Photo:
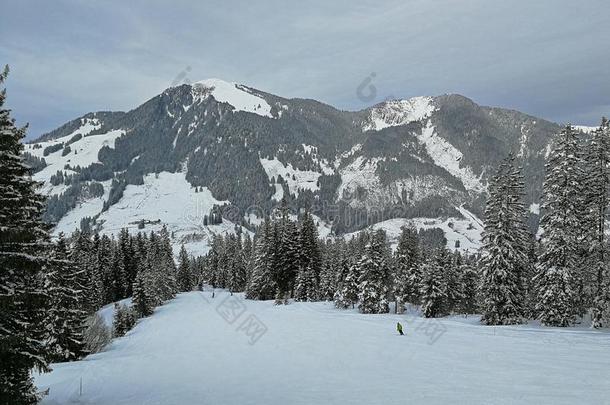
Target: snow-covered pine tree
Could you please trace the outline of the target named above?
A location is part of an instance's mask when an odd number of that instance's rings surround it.
[[[117,301],[126,297],[127,290],[128,292],[126,269],[124,260],[125,256],[124,252],[122,250],[122,244],[116,242],[113,237],[111,246],[110,267],[109,279],[110,285],[106,286],[109,293],[109,298],[111,302]]]
[[[305,211],[301,219],[298,234],[298,244],[300,248],[300,268],[311,268],[314,272],[316,279],[316,283],[319,283],[319,276],[321,269],[321,255],[320,251],[317,227],[309,211]]]
[[[296,281],[294,296],[295,300],[300,301],[316,301],[318,298],[318,287],[315,273],[310,263],[307,268],[303,269],[299,269]]]
[[[322,300],[328,301],[332,300],[337,289],[337,275],[340,265],[341,249],[339,241],[337,242],[328,242],[325,251],[325,255],[320,275],[319,298]]]
[[[124,267],[122,275],[124,277],[123,294],[123,298],[132,296],[132,286],[137,274],[137,267],[134,244],[134,240],[130,235],[127,229],[123,228],[120,232],[118,240],[119,247],[119,251],[122,255],[121,261]]]
[[[608,243],[606,239],[607,225],[607,216],[610,188],[610,122],[604,117],[600,126],[593,134],[591,141],[585,157],[585,166],[587,173],[587,178],[585,191],[586,195],[586,211],[588,230],[586,245],[588,249],[585,267],[587,269],[586,280],[588,288],[587,295],[591,297],[588,305],[592,307],[592,325],[595,329],[610,324],[610,286],[608,270],[610,255],[608,251]]]
[[[579,300],[578,293],[581,289],[581,282],[579,272],[579,254],[581,250],[581,237],[584,233],[582,227],[585,222],[583,216],[584,198],[581,152],[576,131],[568,124],[560,134],[546,164],[546,171],[541,206],[543,213],[540,223],[543,232],[541,242],[541,251],[536,278],[538,302],[535,308],[542,323],[549,326],[567,326],[572,323],[576,314]]]
[[[260,232],[257,236],[253,247],[254,251],[252,275],[248,283],[246,291],[246,298],[257,300],[268,300],[275,297],[277,287],[274,280],[271,265],[275,259],[275,238],[273,225],[267,220],[266,220]]]
[[[193,288],[193,277],[191,271],[190,259],[184,245],[182,245],[179,255],[179,262],[177,274],[177,279],[178,287],[179,291],[184,292],[191,291]]]
[[[247,280],[246,259],[241,241],[241,236],[236,236],[234,252],[231,258],[231,270],[229,282],[229,288],[231,292],[241,292],[245,290]]]
[[[350,265],[347,259],[343,265],[348,268],[347,275],[338,284],[337,292],[335,293],[334,298],[335,306],[338,308],[346,309],[350,307],[353,308],[358,301],[359,287],[358,283],[359,277],[359,270],[358,263],[354,263]]]
[[[299,234],[296,225],[289,217],[289,212],[286,201],[283,199],[281,209],[281,217],[277,224],[277,252],[275,260],[273,264],[273,275],[275,283],[277,287],[276,298],[276,303],[286,303],[291,292],[295,287],[295,280],[299,271],[299,265],[302,260],[299,256]],[[301,245],[300,249],[306,249],[306,245]]]
[[[114,308],[114,312],[113,327],[115,337],[120,337],[125,335],[128,331],[132,329],[136,322],[136,316],[135,311],[128,307],[124,304],[120,304],[116,303]]]
[[[112,240],[105,234],[100,237],[97,252],[97,258],[95,264],[96,267],[95,272],[101,279],[103,288],[99,292],[101,301],[100,306],[116,301],[113,292],[113,268],[112,270],[113,245]]]
[[[449,314],[459,308],[459,305],[463,298],[462,296],[463,292],[460,277],[460,271],[463,261],[461,253],[457,251],[452,253],[444,249],[445,255],[441,260],[441,265],[444,270],[444,277],[447,287],[447,304],[446,309]]]
[[[230,267],[230,256],[232,247],[230,238],[227,236],[226,238],[220,235],[216,238],[217,240],[217,258],[216,273],[215,277],[216,281],[216,285],[221,288],[226,288],[228,284],[229,279],[231,270]]]
[[[72,253],[72,259],[76,267],[79,271],[80,276],[77,281],[82,291],[83,300],[82,305],[82,309],[88,314],[94,313],[97,308],[94,308],[91,304],[91,296],[95,287],[93,281],[92,272],[94,256],[93,247],[90,234],[80,231],[76,231],[71,238],[73,242]]]
[[[448,297],[447,284],[445,279],[444,270],[442,266],[443,259],[446,254],[442,249],[437,249],[422,263],[422,277],[420,291],[423,315],[428,318],[432,318],[442,316],[447,314],[447,303]]]
[[[252,263],[253,257],[253,241],[248,232],[246,232],[243,242],[243,255],[245,267],[246,275],[244,286],[246,286],[250,278],[253,265]]]
[[[529,237],[525,223],[526,213],[522,199],[523,193],[523,177],[520,169],[515,164],[515,158],[511,153],[500,165],[496,174],[492,177],[489,187],[489,195],[485,212],[485,226],[483,235],[482,274],[481,284],[483,317],[481,321],[488,325],[505,325],[522,323],[524,318],[525,290],[523,283],[523,274],[527,272],[528,262]]]
[[[402,230],[394,257],[393,281],[394,291],[394,295],[396,302],[396,313],[404,313],[404,305],[406,302],[419,303],[419,286],[421,282],[420,255],[419,243],[416,230],[411,226],[405,226]]]
[[[168,300],[174,298],[176,293],[178,290],[176,279],[176,268],[173,256],[173,252],[169,232],[164,224],[159,234],[159,246],[160,260],[158,269],[160,273],[159,275],[162,282],[163,299]]]
[[[462,314],[471,314],[478,313],[478,298],[477,294],[479,287],[479,274],[476,267],[475,259],[471,257],[467,257],[462,263],[459,269],[460,300],[457,306],[457,311]]]
[[[106,303],[104,291],[104,263],[102,259],[103,252],[100,252],[101,246],[101,239],[97,233],[94,233],[91,248],[91,260],[87,269],[89,280],[90,289],[86,299],[86,307],[88,312],[92,313],[96,311]]]
[[[221,235],[214,235],[212,239],[211,247],[208,253],[205,258],[204,274],[203,275],[206,282],[210,284],[214,288],[218,287],[221,282],[219,274],[219,263],[220,257],[224,248],[223,239]]]
[[[49,338],[48,343],[50,347],[50,357],[53,362],[62,362],[80,359],[85,353],[83,335],[87,316],[83,308],[84,298],[82,286],[78,283],[84,270],[78,269],[72,259],[72,253],[66,243],[63,233],[60,233],[54,248],[52,264],[48,275],[49,285],[50,305],[48,311]]]
[[[389,292],[390,270],[388,260],[388,252],[385,231],[379,230],[372,235],[369,245],[365,248],[365,253],[358,265],[360,275],[358,280],[359,296],[359,310],[363,313],[385,313],[389,312],[388,296]]]
[[[152,314],[153,307],[148,296],[147,297],[145,282],[145,277],[143,272],[137,272],[136,278],[132,287],[133,295],[132,297],[133,307],[136,313],[139,318],[146,317]]]
[[[25,128],[17,128],[9,110],[4,107],[6,92],[4,88],[0,93],[0,403],[20,405],[25,404],[35,404],[38,399],[30,373],[32,369],[47,370],[47,348],[44,343],[47,334],[44,322],[48,297],[44,287],[46,275],[46,268],[48,264],[49,239],[48,230],[41,219],[44,208],[44,198],[36,192],[37,184],[31,178],[30,168],[24,163],[22,139],[25,135]],[[2,86],[8,74],[8,66],[0,74],[0,84]]]

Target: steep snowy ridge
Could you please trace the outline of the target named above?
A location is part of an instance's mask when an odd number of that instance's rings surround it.
[[[461,161],[464,155],[460,151],[444,139],[440,137],[435,133],[435,128],[429,120],[426,125],[422,130],[421,134],[418,138],[421,143],[425,146],[428,154],[434,161],[437,165],[445,169],[451,174],[460,180],[468,191],[484,192],[486,188],[481,182],[481,178],[474,175],[473,170],[469,167],[461,167]]]
[[[394,100],[385,102],[378,106],[372,107],[370,115],[370,121],[364,125],[363,130],[373,130],[377,131],[392,126],[400,126],[415,121],[419,121],[428,117],[434,112],[435,108],[432,103],[433,99],[430,97],[415,97],[407,100]]]
[[[213,96],[217,101],[229,104],[234,107],[234,111],[244,111],[260,115],[266,117],[273,118],[270,105],[262,98],[250,93],[247,87],[235,83],[231,83],[218,79],[208,79],[196,82],[192,84],[193,98],[195,102],[199,102],[204,99],[209,95]]]

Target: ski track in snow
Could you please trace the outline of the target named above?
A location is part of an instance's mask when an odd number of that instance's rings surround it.
[[[607,370],[610,359],[609,333],[580,328],[544,328],[534,325],[491,327],[479,325],[477,316],[423,320],[412,307],[408,314],[363,315],[354,310],[336,310],[332,303],[293,303],[287,306],[275,306],[272,301],[245,301],[240,293],[228,299],[228,292],[217,292],[214,299],[209,292],[185,293],[156,310],[153,316],[140,320],[135,328],[109,345],[105,351],[76,362],[52,364],[53,372],[34,376],[40,390],[51,388],[42,405],[54,405],[72,403],[105,405],[142,404],[182,405],[187,404],[226,405],[285,404],[382,404],[387,405],[476,404],[607,404],[610,387]],[[254,345],[239,326],[251,315],[256,316],[268,330]],[[231,324],[221,316],[222,301],[232,299],[245,312]],[[406,336],[398,336],[394,328],[398,320],[403,324]],[[440,336],[431,334],[435,329],[444,330]],[[79,397],[79,384],[82,377],[83,394]]]

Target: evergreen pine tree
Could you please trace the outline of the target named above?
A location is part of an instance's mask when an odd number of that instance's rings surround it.
[[[179,262],[177,276],[177,280],[179,291],[184,292],[192,291],[193,287],[193,276],[191,272],[191,266],[189,256],[183,244],[179,254]]]
[[[277,287],[276,298],[277,303],[285,303],[291,292],[295,287],[295,280],[300,270],[299,265],[306,262],[304,258],[312,247],[308,238],[308,244],[297,246],[300,237],[295,224],[289,217],[289,212],[285,200],[282,200],[281,217],[277,225],[277,251],[273,265],[274,282]]]
[[[576,132],[569,124],[560,134],[546,164],[546,174],[543,188],[542,207],[543,214],[540,224],[543,231],[541,243],[542,251],[538,265],[538,272],[536,276],[538,303],[536,307],[537,313],[543,324],[551,326],[566,326],[572,323],[577,312],[578,300],[577,295],[582,286],[580,276],[577,272],[580,264],[579,260],[583,220],[582,160]]]
[[[419,242],[417,236],[417,231],[412,227],[403,227],[394,258],[394,270],[393,274],[394,280],[394,295],[396,302],[396,313],[404,313],[404,305],[406,302],[419,303],[419,286],[421,282],[420,255]]]
[[[587,243],[588,251],[585,268],[589,269],[586,279],[589,286],[588,296],[593,296],[589,304],[592,308],[592,327],[601,328],[610,322],[610,287],[608,269],[610,258],[606,236],[607,228],[606,223],[610,189],[610,122],[604,117],[600,126],[593,134],[586,158],[587,179],[586,184],[586,209],[588,234]]]
[[[428,318],[432,318],[446,315],[447,300],[448,298],[447,284],[444,275],[444,271],[440,260],[445,255],[437,250],[433,255],[425,260],[422,266],[422,277],[420,289],[420,294],[421,298],[423,315]]]
[[[25,404],[36,404],[38,398],[30,373],[32,369],[47,371],[48,350],[44,343],[47,337],[47,333],[44,322],[48,296],[44,287],[47,268],[49,261],[48,230],[41,220],[44,207],[44,198],[36,192],[37,184],[31,179],[29,167],[24,163],[22,139],[25,135],[25,128],[18,129],[5,106],[6,92],[4,88],[0,94],[0,312],[0,403],[20,405]],[[8,76],[8,66],[0,75],[0,86]]]
[[[460,297],[460,301],[457,307],[458,311],[463,314],[472,314],[477,313],[478,305],[478,300],[477,293],[479,285],[479,275],[471,258],[467,258],[461,265],[459,271]]]
[[[483,235],[482,280],[481,279],[483,312],[482,322],[491,325],[503,325],[520,323],[524,320],[525,291],[523,275],[527,272],[529,239],[525,224],[526,212],[522,201],[523,189],[523,178],[519,168],[515,167],[513,155],[509,155],[500,165],[496,175],[490,180],[489,193],[485,214],[485,226]]]
[[[363,313],[387,313],[389,310],[388,300],[390,271],[387,257],[386,236],[384,230],[378,230],[372,237],[370,242],[366,249],[362,259],[358,262],[358,266],[360,275],[358,280],[359,296],[359,310]]]
[[[343,264],[349,269],[344,279],[338,283],[338,287],[334,297],[335,306],[338,308],[346,309],[350,307],[354,308],[354,306],[358,301],[359,287],[358,283],[359,277],[359,268],[357,263],[349,265],[347,261]]]
[[[313,270],[316,278],[316,283],[319,283],[319,276],[321,268],[321,256],[319,244],[317,228],[313,219],[309,212],[305,211],[300,223],[298,239],[299,239],[300,255],[300,264],[299,268],[305,269],[309,267]]]
[[[146,291],[144,274],[140,272],[136,276],[136,278],[132,287],[133,293],[132,301],[134,309],[136,313],[139,318],[146,317],[152,314],[152,309],[151,303],[147,295]]]
[[[85,354],[83,339],[83,335],[86,319],[86,312],[82,309],[84,299],[83,292],[78,284],[79,273],[85,272],[76,268],[72,259],[72,255],[61,232],[54,248],[53,259],[53,264],[49,273],[49,284],[50,306],[48,312],[48,320],[50,337],[48,343],[51,353],[51,359],[55,362],[61,362],[79,359]]]
[[[258,300],[268,300],[275,297],[277,288],[274,280],[271,266],[274,260],[275,250],[275,240],[273,227],[267,219],[262,229],[259,236],[255,239],[252,275],[248,283],[246,291],[246,298]]]
[[[315,273],[311,267],[311,263],[307,268],[303,269],[299,269],[296,281],[295,292],[294,296],[296,301],[316,301],[318,298],[318,287]]]
[[[235,243],[234,252],[233,252],[230,263],[232,271],[231,272],[229,282],[229,288],[231,292],[241,292],[245,290],[247,281],[246,259],[240,236],[237,236]]]

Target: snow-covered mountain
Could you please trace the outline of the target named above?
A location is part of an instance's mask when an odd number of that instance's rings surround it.
[[[129,112],[101,112],[85,114],[25,146],[37,171],[34,178],[44,183],[44,192],[50,196],[47,219],[56,223],[55,232],[71,232],[80,226],[93,227],[105,233],[115,233],[122,227],[149,231],[166,224],[172,232],[176,246],[184,242],[193,252],[204,252],[211,234],[233,232],[237,223],[251,230],[284,198],[294,210],[307,207],[316,215],[322,235],[349,235],[368,226],[384,227],[393,237],[408,220],[423,228],[437,227],[444,230],[450,248],[473,249],[478,246],[487,183],[498,162],[512,151],[520,158],[526,178],[527,204],[537,208],[544,172],[544,162],[552,136],[560,130],[556,124],[515,111],[480,106],[460,94],[387,101],[361,111],[342,111],[313,100],[283,98],[245,86],[210,78],[201,82],[173,87]],[[213,210],[224,217],[223,221],[211,220]],[[538,222],[533,208],[532,225]]]

